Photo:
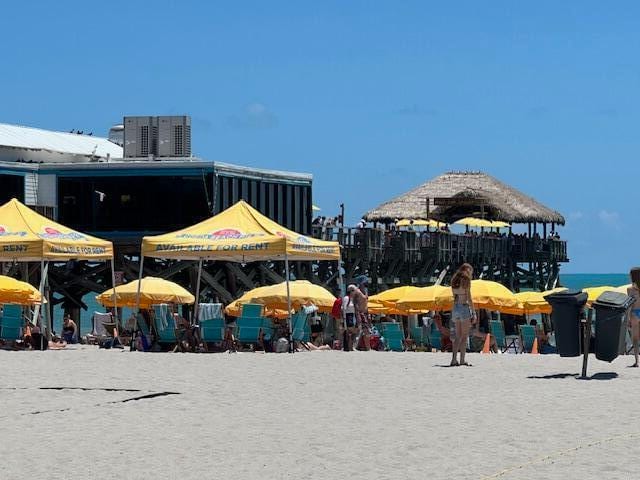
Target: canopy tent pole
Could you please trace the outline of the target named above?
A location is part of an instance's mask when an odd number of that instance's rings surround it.
[[[46,266],[45,264],[44,257],[41,261],[41,276],[39,286],[39,291],[41,298],[41,303],[36,305],[33,312],[32,323],[39,326],[41,330],[41,333],[43,333],[44,327],[40,319],[40,313],[41,307],[44,303],[44,285],[45,281],[48,271],[48,262]]]
[[[114,310],[114,315],[116,327],[118,330],[118,334],[121,330],[121,326],[119,322],[118,310],[117,301],[116,287],[115,266],[114,264],[115,262],[113,257],[111,260],[111,273],[112,277],[113,297],[112,295]]]
[[[52,323],[51,312],[52,304],[51,306],[49,295],[42,295],[43,303],[46,298],[48,304],[46,309],[45,307],[45,314],[47,329],[47,341],[52,340]],[[48,271],[49,263],[47,260],[46,264],[45,269],[47,273],[45,277],[45,285],[44,292],[48,294],[50,292],[50,288],[48,278]],[[79,317],[78,322],[78,327],[77,325],[78,333],[80,330],[80,323],[81,321]]]
[[[194,307],[194,312],[192,324],[196,323],[199,319],[199,302],[200,290],[201,278],[203,263],[203,259],[201,258],[198,264],[198,270],[196,286],[196,291]]]
[[[144,259],[144,255],[142,253],[140,259],[139,272],[137,289],[136,300],[136,312],[139,313],[140,311],[140,301],[141,283],[143,272]]]
[[[292,327],[291,308],[290,281],[289,267],[288,256],[285,249],[285,274],[286,280],[287,302],[288,308],[287,312],[289,335],[290,349],[290,353],[294,353],[295,350],[293,342]]]

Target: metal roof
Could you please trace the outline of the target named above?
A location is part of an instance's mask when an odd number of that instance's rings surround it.
[[[123,148],[104,138],[100,137],[63,132],[52,131],[35,128],[0,123],[0,146],[22,149],[37,150],[65,153],[76,155],[106,157],[108,153],[112,157],[123,157]]]

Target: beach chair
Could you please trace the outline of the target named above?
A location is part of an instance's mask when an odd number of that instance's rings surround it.
[[[297,342],[301,343],[303,347],[309,349],[308,344],[310,341],[310,326],[308,322],[308,314],[303,310],[301,310],[294,315],[293,315],[291,319],[292,331],[292,339],[294,343]]]
[[[2,316],[0,319],[0,340],[9,342],[13,342],[21,338],[23,325],[22,308],[20,305],[4,304]]]
[[[404,331],[403,330],[401,324],[393,322],[382,322],[382,333],[387,350],[398,351],[404,351],[405,343]]]
[[[438,351],[442,351],[442,335],[435,324],[432,324],[430,333],[428,336],[428,340],[430,347]]]
[[[521,351],[529,353],[532,351],[534,342],[536,338],[536,328],[532,325],[521,325],[519,328],[520,335],[520,339]]]
[[[490,333],[496,338],[496,343],[502,352],[503,353],[507,352],[509,349],[513,348],[516,354],[518,352],[518,348],[516,342],[520,337],[516,335],[507,336],[505,333],[503,323],[499,320],[490,320]]]
[[[157,336],[157,343],[164,345],[174,345],[178,343],[176,335],[176,325],[175,320],[167,304],[153,305],[154,317],[154,325]]]
[[[419,326],[415,326],[411,328],[411,336],[415,346],[418,347],[424,347],[427,342],[424,333],[423,327]]]
[[[259,304],[252,304],[248,303],[241,306],[241,313],[240,318],[261,318],[263,314],[263,305]]]
[[[153,338],[145,320],[143,315],[139,312],[136,316],[136,320],[137,328],[141,333],[143,337],[143,344],[146,344],[144,351],[148,351],[151,346]]]

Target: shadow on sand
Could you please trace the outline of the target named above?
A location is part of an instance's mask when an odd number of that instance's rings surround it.
[[[572,377],[579,380],[610,380],[618,378],[618,373],[614,372],[601,372],[593,375],[589,377],[582,377],[578,374],[563,373],[546,375],[542,376],[528,376],[527,379],[559,379],[570,378]]]

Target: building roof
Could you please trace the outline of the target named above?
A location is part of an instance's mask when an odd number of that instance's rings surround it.
[[[123,148],[111,142],[106,138],[72,133],[52,131],[35,128],[0,123],[0,147],[7,147],[19,149],[39,150],[91,157],[105,157],[109,155],[113,157],[123,157]]]
[[[449,172],[433,179],[405,193],[382,204],[366,213],[364,218],[369,221],[387,222],[402,218],[422,219],[431,218],[451,222],[467,216],[476,216],[483,210],[486,219],[520,223],[535,222],[565,224],[565,219],[561,214],[543,205],[534,199],[489,175],[481,172]],[[436,205],[435,198],[449,200],[440,202],[440,206]],[[429,215],[427,215],[427,198],[429,202]]]

